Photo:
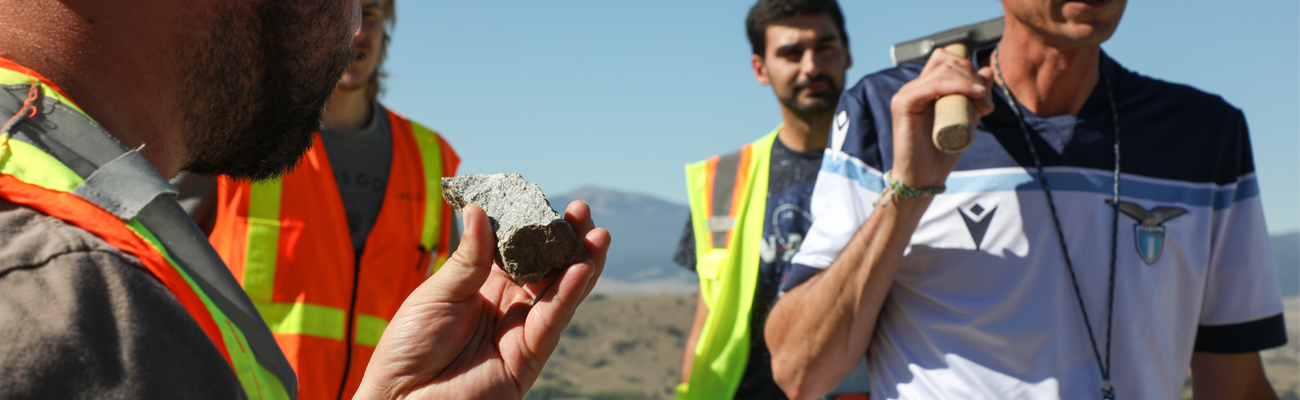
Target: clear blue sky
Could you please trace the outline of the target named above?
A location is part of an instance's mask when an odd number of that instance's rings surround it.
[[[554,195],[587,185],[650,194],[685,204],[683,164],[730,151],[770,131],[780,120],[778,105],[769,88],[756,84],[748,67],[749,47],[743,28],[744,16],[754,0],[566,1],[399,1],[397,24],[386,67],[390,75],[383,103],[443,133],[463,157],[462,173],[519,172]],[[1186,83],[1221,96],[1245,112],[1250,127],[1270,232],[1300,230],[1300,5],[1296,0],[1196,1],[1131,1],[1117,34],[1102,48],[1128,69],[1173,82]],[[893,43],[1001,15],[1001,4],[994,0],[858,1],[842,1],[856,65],[848,72],[850,85],[867,74],[890,66],[888,50]]]

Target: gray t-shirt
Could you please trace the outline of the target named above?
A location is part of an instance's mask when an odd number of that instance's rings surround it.
[[[0,388],[0,399],[93,399],[110,398],[157,399],[172,398],[237,399],[246,398],[240,382],[213,343],[170,291],[135,258],[87,231],[24,206],[0,199]]]
[[[378,103],[374,101],[368,123],[359,129],[337,129],[322,124],[320,135],[333,170],[346,216],[355,254],[359,261],[366,240],[379,215],[382,205],[393,159],[392,136],[386,110]]]
[[[359,129],[336,129],[322,125],[320,135],[333,172],[344,209],[355,254],[358,260],[363,251],[366,239],[377,219],[382,205],[392,162],[392,136],[386,109],[376,102],[372,104],[372,108],[368,123]],[[217,202],[216,178],[181,173],[170,182],[179,190],[178,201],[205,233],[211,233],[216,217],[215,207]]]

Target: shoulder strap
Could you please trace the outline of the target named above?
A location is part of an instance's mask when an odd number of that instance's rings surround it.
[[[291,398],[297,398],[296,376],[261,317],[201,231],[172,197],[176,192],[164,178],[134,150],[129,151],[97,124],[82,114],[55,100],[42,96],[41,112],[44,116],[23,126],[35,129],[14,129],[12,138],[37,146],[61,161],[86,181],[73,190],[73,194],[101,207],[125,221],[134,218],[154,234],[179,267],[189,275],[211,300],[243,333],[258,363],[279,378]],[[26,92],[27,85],[6,86],[0,95],[0,111],[15,112],[22,106],[18,91]]]

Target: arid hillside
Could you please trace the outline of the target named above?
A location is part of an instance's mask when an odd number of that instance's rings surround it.
[[[570,326],[564,333],[559,346],[526,399],[531,400],[619,400],[672,399],[680,374],[680,362],[694,309],[695,295],[643,297],[612,297],[593,295],[579,309]],[[1287,298],[1287,324],[1290,330],[1291,340],[1287,346],[1264,352],[1263,357],[1268,375],[1282,400],[1300,400],[1300,297]],[[1190,386],[1183,397],[1191,400]]]

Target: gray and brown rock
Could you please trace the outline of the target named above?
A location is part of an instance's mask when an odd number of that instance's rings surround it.
[[[536,283],[553,268],[561,268],[589,259],[588,254],[577,235],[561,215],[554,211],[538,186],[526,180],[519,174],[494,174],[490,175],[467,175],[450,178],[442,178],[441,183],[444,198],[459,214],[466,204],[476,204],[485,211],[497,238],[496,264],[509,274],[517,284]]]

